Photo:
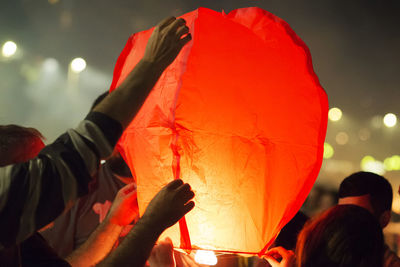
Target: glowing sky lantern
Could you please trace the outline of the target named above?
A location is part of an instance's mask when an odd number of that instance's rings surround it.
[[[176,246],[187,250],[198,249],[226,252],[262,254],[287,222],[295,215],[307,196],[318,174],[321,165],[326,131],[328,107],[327,97],[312,68],[311,56],[307,47],[286,23],[272,14],[259,8],[248,8],[238,9],[227,14],[201,8],[182,16],[191,30],[193,39],[164,73],[134,120],[124,133],[119,143],[120,149],[137,178],[139,206],[142,212],[159,189],[173,179],[178,177],[191,184],[196,194],[196,207],[178,224],[167,230],[164,235],[171,237]],[[141,58],[152,29],[132,35],[117,61],[111,91],[120,84]]]

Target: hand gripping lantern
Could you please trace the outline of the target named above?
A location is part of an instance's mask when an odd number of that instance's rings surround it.
[[[163,74],[141,109],[119,141],[119,148],[137,179],[139,208],[142,212],[159,189],[174,178],[181,178],[190,184],[195,192],[196,208],[177,224],[163,234],[170,237],[182,250],[204,249],[230,253],[263,254],[282,228],[298,211],[312,187],[320,169],[327,124],[328,99],[314,72],[308,48],[287,23],[270,13],[259,8],[241,8],[227,14],[200,8],[182,16],[189,26],[193,39]],[[117,87],[143,56],[146,44],[152,29],[131,35],[116,64],[111,90]]]

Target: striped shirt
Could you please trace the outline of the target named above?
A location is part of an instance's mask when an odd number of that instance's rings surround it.
[[[100,164],[100,159],[108,157],[111,153],[122,132],[122,126],[116,121],[101,113],[91,112],[75,129],[71,129],[62,135],[53,143],[44,148],[37,157],[27,162],[7,166],[0,168],[0,249],[18,244],[25,240],[39,229],[50,223],[66,209],[72,205],[74,201],[88,192],[88,185],[92,176],[97,170]]]

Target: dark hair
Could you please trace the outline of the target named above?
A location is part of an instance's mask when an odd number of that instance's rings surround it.
[[[280,246],[285,248],[286,249],[290,250],[294,250],[296,245],[298,235],[303,228],[306,222],[308,221],[309,217],[302,212],[300,211],[296,213],[296,214],[282,229],[278,235],[272,246],[272,247],[276,247]]]
[[[90,110],[91,111],[106,97],[109,93],[109,91],[107,91],[103,93],[96,98],[91,107]]]
[[[297,266],[306,267],[351,267],[355,266],[364,267],[374,266],[378,267],[383,265],[383,261],[384,243],[382,230],[376,218],[369,212],[365,209],[355,205],[338,205],[331,208],[310,222],[305,225],[299,236],[296,248]]]
[[[23,162],[33,158],[37,155],[40,150],[44,147],[43,138],[42,134],[37,130],[33,128],[28,128],[16,125],[2,125],[0,128],[0,166]]]
[[[369,195],[370,197],[370,203],[374,211],[375,216],[380,217],[382,213],[386,211],[391,210],[393,197],[393,193],[392,188],[389,182],[383,177],[379,175],[369,172],[358,172],[352,174],[343,180],[339,188],[339,198],[352,197],[356,196]]]

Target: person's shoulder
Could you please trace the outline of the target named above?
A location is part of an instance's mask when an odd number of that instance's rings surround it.
[[[396,255],[398,254],[394,253],[386,244],[384,254],[384,267],[400,267],[400,258]]]

